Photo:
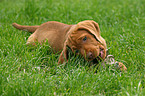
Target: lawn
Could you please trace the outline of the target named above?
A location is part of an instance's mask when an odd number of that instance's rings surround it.
[[[0,0],[0,96],[50,96],[61,95],[70,96],[68,95],[77,96],[104,95],[110,96],[114,95],[125,96],[145,96],[145,0]],[[50,21],[57,21],[68,24],[75,24],[84,20],[94,20],[99,24],[101,32],[102,37],[105,38],[110,54],[114,55],[115,59],[119,61],[124,63],[128,69],[127,72],[121,72],[117,70],[112,71],[111,66],[104,69],[101,67],[96,71],[96,67],[88,67],[89,63],[82,59],[73,56],[69,58],[69,62],[65,65],[63,64],[58,66],[57,63],[59,54],[53,54],[51,49],[46,43],[42,46],[32,47],[26,45],[27,38],[32,34],[27,32],[18,30],[12,27],[12,23],[16,22],[23,25],[39,25],[45,22]]]

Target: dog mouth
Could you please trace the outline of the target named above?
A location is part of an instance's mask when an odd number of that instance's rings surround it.
[[[100,49],[99,55],[96,57],[92,58],[88,58],[90,62],[91,61],[94,63],[98,63],[105,59],[105,53],[103,49]]]

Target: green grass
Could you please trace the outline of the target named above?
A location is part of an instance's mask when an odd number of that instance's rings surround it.
[[[70,95],[80,95],[84,96],[95,95],[106,95],[110,96],[114,95],[127,96],[145,96],[145,6],[145,0],[0,0],[0,96],[17,96],[21,95],[32,96],[37,96]],[[53,54],[51,49],[47,44],[33,48],[26,46],[26,41],[30,34],[26,32],[18,30],[12,27],[11,23],[16,22],[25,25],[38,25],[48,21],[57,21],[69,24],[75,24],[84,20],[93,20],[99,23],[101,34],[105,39],[107,43],[108,48],[110,48],[110,54],[114,55],[116,60],[120,61],[124,63],[129,70],[125,73],[126,72],[111,71],[110,68],[103,69],[101,68],[95,73],[96,68],[88,66],[88,62],[85,62],[84,59],[78,59],[78,57],[74,57],[70,58],[69,62],[66,66],[62,65],[57,65],[58,58],[59,54]]]

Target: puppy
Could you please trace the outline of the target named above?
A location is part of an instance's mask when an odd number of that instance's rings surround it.
[[[23,26],[16,23],[13,23],[13,26],[18,29],[22,30],[26,30],[33,33],[28,39],[27,42],[27,44],[36,45],[36,42],[38,42],[41,44],[44,42],[48,41],[49,45],[54,49],[54,53],[57,52],[61,52],[58,63],[63,63],[68,60],[68,46],[72,51],[73,53],[78,54],[82,56],[88,61],[93,61],[97,62],[102,60],[105,59],[106,55],[106,44],[105,40],[101,37],[100,33],[99,24],[94,21],[90,20],[86,20],[86,21],[79,22],[78,24],[73,25],[69,25],[54,21],[49,21],[39,26]]]

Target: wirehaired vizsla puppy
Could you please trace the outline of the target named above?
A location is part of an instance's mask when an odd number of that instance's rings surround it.
[[[102,60],[105,59],[106,55],[106,44],[105,40],[101,37],[100,33],[99,24],[94,21],[90,20],[86,20],[86,21],[79,22],[78,24],[74,25],[69,25],[54,21],[49,21],[39,26],[26,26],[20,25],[16,23],[13,23],[13,26],[18,29],[22,30],[26,30],[33,33],[29,38],[28,37],[27,44],[37,45],[36,44],[36,42],[39,42],[41,44],[46,41],[48,41],[49,45],[54,49],[54,52],[58,52],[61,51],[61,52],[58,63],[62,63],[68,60],[68,52],[69,54],[68,48],[70,48],[71,49],[73,53],[78,54],[82,56],[88,61],[93,61],[97,62]]]

